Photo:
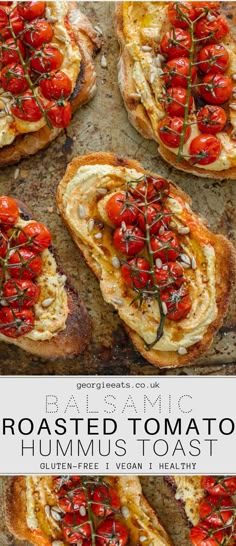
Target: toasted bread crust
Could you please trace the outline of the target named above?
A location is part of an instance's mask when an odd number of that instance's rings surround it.
[[[11,479],[6,492],[5,504],[6,522],[11,533],[21,540],[27,540],[36,546],[52,546],[52,541],[42,530],[29,529],[25,518],[26,512],[26,485],[24,476],[19,476]],[[135,514],[139,513],[143,513],[149,518],[150,522],[145,532],[151,536],[153,541],[154,546],[173,546],[173,544],[163,527],[162,523],[143,495],[138,477],[134,476],[123,476],[118,477],[108,477],[104,479],[117,490],[122,503],[123,498],[130,503],[135,505]],[[136,546],[136,543],[130,535],[129,546]],[[131,505],[129,503],[129,511]],[[125,493],[128,489],[128,494]]]
[[[91,99],[94,95],[96,91],[96,74],[93,60],[93,56],[98,52],[101,46],[101,42],[87,17],[78,10],[77,2],[69,2],[68,21],[81,54],[81,66],[76,85],[71,98],[71,104],[73,113],[80,107]],[[64,129],[55,128],[51,129],[46,125],[39,130],[31,133],[23,134],[16,137],[13,143],[0,149],[0,167],[4,167],[15,163],[34,154],[43,149],[53,141]]]
[[[158,151],[162,158],[177,169],[205,178],[210,178],[222,180],[226,178],[231,179],[236,179],[236,166],[220,171],[199,168],[195,165],[191,165],[190,163],[183,159],[177,163],[175,154],[163,146],[158,139],[158,135],[154,132],[148,116],[144,107],[137,97],[135,99],[136,91],[132,77],[132,60],[127,48],[123,28],[123,19],[122,2],[116,2],[115,19],[117,36],[120,46],[120,53],[118,63],[118,80],[120,89],[128,114],[129,121],[144,138],[155,140],[158,144]]]
[[[193,216],[200,222],[202,233],[207,235],[210,244],[214,246],[216,257],[216,291],[217,317],[208,327],[206,332],[201,341],[190,347],[186,355],[180,355],[176,352],[168,352],[149,350],[145,350],[142,338],[133,331],[124,322],[124,326],[131,338],[135,346],[145,359],[154,365],[160,367],[174,367],[185,366],[189,364],[207,350],[213,341],[213,336],[221,326],[227,311],[231,289],[235,282],[236,276],[236,252],[232,244],[222,235],[217,235],[209,231],[200,216],[193,212]],[[67,168],[65,175],[59,185],[57,195],[57,203],[63,219],[74,240],[83,253],[88,264],[99,280],[100,272],[89,252],[88,248],[84,245],[71,227],[65,214],[62,201],[64,192],[67,185],[82,165],[93,164],[106,164],[116,166],[123,166],[132,169],[136,169],[143,173],[147,173],[138,161],[122,158],[114,154],[100,152],[90,154],[73,159]],[[191,198],[171,182],[172,187],[177,195],[186,201],[191,205]],[[155,177],[155,174],[147,172]]]

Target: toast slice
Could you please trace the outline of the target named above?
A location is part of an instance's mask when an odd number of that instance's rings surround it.
[[[195,259],[194,269],[184,268],[192,298],[192,309],[187,318],[175,322],[167,317],[162,338],[151,348],[146,345],[155,338],[156,327],[160,325],[160,312],[152,301],[140,306],[133,302],[135,294],[134,290],[129,290],[122,279],[118,261],[114,266],[114,257],[122,261],[125,257],[114,248],[113,238],[114,226],[106,217],[106,202],[110,195],[124,187],[128,180],[136,180],[141,177],[153,176],[157,180],[158,175],[145,171],[141,164],[136,161],[119,157],[111,153],[93,153],[75,159],[70,163],[57,191],[57,202],[62,217],[74,240],[82,252],[87,262],[99,280],[104,300],[116,307],[125,327],[138,351],[151,363],[159,367],[174,367],[187,365],[206,351],[211,344],[215,333],[220,327],[227,312],[230,292],[235,280],[236,260],[235,251],[231,243],[223,236],[212,233],[206,226],[206,222],[190,209],[191,199],[181,190],[170,181],[170,196],[168,204],[172,209],[174,219],[184,227],[184,232],[189,231],[189,235],[179,235],[182,251],[189,253],[190,249]],[[179,214],[177,210],[180,204]]]
[[[73,113],[83,105],[92,99],[96,91],[96,73],[93,58],[101,47],[101,39],[86,16],[79,10],[77,2],[70,1],[68,4],[68,10],[66,23],[73,41],[78,46],[81,57],[80,69],[75,87],[69,100],[70,100]],[[0,148],[0,166],[2,167],[17,163],[22,159],[33,155],[47,146],[64,130],[60,128],[51,128],[47,125],[45,125],[37,131],[18,135],[11,144]]]
[[[163,94],[163,79],[158,75],[158,71],[162,72],[166,59],[162,64],[162,69],[159,64],[155,64],[155,56],[158,55],[161,36],[168,32],[167,2],[116,2],[115,19],[117,37],[120,45],[120,53],[118,63],[118,80],[120,89],[128,115],[129,121],[144,138],[155,140],[158,145],[158,151],[165,161],[174,167],[197,176],[222,180],[226,178],[235,179],[236,175],[235,159],[236,155],[236,148],[234,132],[236,118],[234,110],[230,110],[228,104],[224,106],[231,119],[233,136],[227,140],[230,130],[226,129],[222,133],[222,142],[227,141],[227,145],[224,149],[224,154],[219,158],[224,166],[226,157],[232,164],[228,167],[211,169],[211,166],[202,168],[192,164],[184,158],[177,161],[177,154],[170,147],[164,146],[158,134],[158,123],[165,115],[162,104],[159,99]],[[226,17],[231,31],[222,42],[226,47],[230,57],[230,62],[226,74],[234,80],[234,61],[236,52],[235,29],[235,3],[219,2],[219,11]],[[190,120],[194,125],[193,133],[195,137],[196,117]],[[154,83],[148,73],[156,74]],[[234,103],[233,96],[229,101]],[[135,82],[133,75],[135,69]],[[154,59],[152,56],[154,47]]]
[[[65,540],[62,531],[62,525],[59,518],[54,520],[50,512],[50,507],[58,507],[58,499],[54,491],[54,479],[50,476],[32,476],[11,478],[6,496],[6,522],[11,533],[19,539],[28,541],[36,546],[65,546],[70,543]],[[101,482],[114,488],[120,499],[121,508],[114,517],[125,526],[128,532],[128,539],[127,546],[136,546],[139,542],[139,536],[145,536],[148,544],[156,546],[174,546],[158,517],[142,494],[141,486],[138,477],[134,476],[104,477]],[[93,524],[96,529],[100,518],[96,518]],[[89,478],[91,486],[91,475]]]
[[[52,272],[61,284],[61,288],[57,288],[55,300],[52,304],[53,309],[50,304],[45,316],[42,312],[37,321],[37,332],[39,332],[39,336],[31,335],[33,333],[26,334],[16,338],[8,337],[1,332],[0,337],[0,342],[10,343],[30,353],[40,357],[52,359],[62,357],[71,357],[81,353],[85,348],[89,342],[91,331],[91,325],[88,313],[78,293],[73,287],[61,268],[58,257],[54,248],[50,246],[42,255],[43,263],[43,269],[37,280],[40,285],[40,275],[43,282],[41,289],[40,302],[37,303],[42,311],[42,298],[51,299],[52,294],[47,286],[52,267]],[[19,208],[21,221],[27,222],[33,219],[30,212],[22,202],[17,202]],[[42,320],[47,323],[48,319],[50,320],[49,329],[49,336],[42,335],[47,327],[42,328],[41,324]],[[58,294],[62,298],[60,301],[59,311],[56,310]]]

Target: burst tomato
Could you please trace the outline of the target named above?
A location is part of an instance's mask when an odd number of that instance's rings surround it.
[[[149,262],[148,264],[147,260],[141,257],[138,257],[128,261],[127,264],[123,264],[121,268],[121,274],[123,279],[127,285],[133,289],[141,289],[146,287],[151,278],[149,273],[150,269]]]
[[[0,33],[2,37],[2,32],[7,26],[8,28],[9,23],[8,16],[8,11],[6,9],[7,6],[4,5],[4,7],[0,7]]]
[[[190,532],[190,540],[194,546],[218,546],[226,544],[225,541],[227,534],[222,530],[212,530],[209,525],[205,522],[201,522],[192,528]]]
[[[4,11],[1,7],[0,10],[0,33],[1,39],[7,40],[8,38],[12,38],[12,34],[10,28],[10,23],[12,24],[11,25],[15,35],[18,36],[23,31],[24,27],[24,22],[18,11],[18,7],[17,7],[13,10],[6,8]],[[4,21],[6,21],[6,24],[4,24]],[[6,19],[6,15],[7,17],[7,22]],[[5,10],[5,14],[4,16],[4,12]],[[9,21],[10,18],[10,22]]]
[[[135,199],[128,193],[124,191],[119,191],[112,195],[108,200],[106,206],[106,212],[111,222],[118,226],[123,222],[128,224],[132,224],[136,221],[138,216],[138,212],[137,207],[132,204],[135,203]]]
[[[173,148],[177,148],[180,144],[181,134],[183,130],[183,125],[184,121],[183,118],[177,117],[165,117],[159,124],[158,129],[158,133],[160,138],[165,145]],[[184,142],[188,142],[187,141],[191,133],[191,130],[189,126],[187,126],[185,131]]]
[[[177,289],[173,286],[169,286],[169,287],[163,290],[161,294],[161,298],[162,302],[166,305],[168,317],[170,320],[177,321],[184,319],[188,314],[191,310],[192,304],[188,291],[182,286]]]
[[[223,130],[226,123],[227,119],[226,113],[224,109],[218,106],[214,105],[207,105],[201,108],[197,114],[197,119],[199,130],[204,133],[216,134],[218,132]]]
[[[208,522],[212,526],[215,528],[221,527],[224,525],[230,524],[233,516],[233,512],[230,508],[234,505],[232,500],[228,497],[222,497],[210,495],[203,498],[200,502],[199,507],[199,511],[200,517]],[[225,509],[229,507],[229,510]]]
[[[24,335],[32,330],[34,326],[34,315],[30,309],[14,310],[9,307],[3,307],[0,311],[0,329],[1,333],[8,337],[12,338],[16,338],[20,336]]]
[[[51,45],[45,45],[42,49],[38,50],[36,49],[31,55],[31,67],[35,72],[44,73],[52,72],[57,71],[60,67],[63,61],[63,54],[59,50],[59,49]]]
[[[2,63],[6,65],[13,63],[15,64],[20,62],[19,53],[18,55],[17,47],[20,49],[21,54],[24,59],[25,53],[25,49],[21,41],[17,40],[17,46],[14,40],[10,38],[3,43],[2,42],[1,49],[0,58]]]
[[[227,101],[230,97],[232,93],[232,83],[231,79],[227,76],[220,74],[207,74],[203,79],[203,84],[199,88],[201,96],[203,97],[205,101],[211,104],[221,104]]]
[[[113,519],[107,519],[98,525],[97,530],[97,540],[99,545],[104,546],[125,546],[129,538],[127,529],[124,524],[120,522]]]
[[[171,60],[167,62],[163,68],[164,75],[163,79],[166,86],[174,86],[187,88],[188,84],[188,78],[190,70],[190,60],[186,57],[180,57]],[[195,80],[197,69],[194,65],[191,70],[191,78],[192,82]]]
[[[178,27],[184,29],[189,28],[189,20],[193,22],[196,17],[196,13],[194,8],[194,4],[191,2],[183,2],[177,1],[179,2],[170,2],[168,9],[168,17],[170,22],[174,27]]]
[[[41,17],[44,15],[45,11],[46,4],[44,1],[40,0],[40,1],[33,0],[31,1],[25,1],[19,2],[18,9],[20,14],[23,18],[27,20],[31,20],[37,17]]]
[[[49,100],[56,99],[65,99],[69,97],[72,91],[72,83],[69,77],[62,71],[50,75],[50,77],[40,80],[40,89],[44,97]]]
[[[40,287],[30,280],[10,279],[4,283],[3,288],[3,293],[4,297],[7,301],[9,307],[19,309],[32,307],[37,301],[39,297],[40,291]]]
[[[17,221],[19,217],[19,210],[16,202],[13,198],[6,196],[0,196],[0,222],[1,224],[5,224],[8,226],[14,226]]]
[[[31,28],[25,31],[24,34],[24,41],[29,45],[32,47],[37,48],[41,46],[46,43],[49,43],[52,39],[54,33],[53,32],[52,26],[47,21],[43,20],[35,21]]]
[[[207,165],[212,163],[217,160],[220,154],[221,150],[221,144],[219,140],[216,136],[209,134],[201,134],[196,137],[191,141],[190,146],[190,161],[194,164]]]
[[[64,100],[62,102],[61,98],[59,102],[51,102],[47,104],[47,115],[53,127],[62,128],[64,128],[68,126],[72,115],[71,106],[69,102]]]
[[[236,494],[236,477],[224,477],[202,476],[201,487],[211,495],[217,496],[226,497]]]
[[[165,109],[168,115],[172,117],[176,116],[179,117],[184,117],[185,110],[185,106],[187,99],[187,90],[183,87],[169,87],[164,95]],[[190,94],[189,101],[189,109],[191,109],[193,103],[193,99]]]
[[[114,488],[106,485],[98,485],[94,491],[92,495],[91,499],[95,504],[92,502],[91,506],[93,511],[97,516],[102,518],[107,517],[113,514],[114,512],[119,510],[121,505],[119,496]]]
[[[78,511],[82,505],[85,508],[87,504],[86,496],[84,490],[81,488],[75,489],[72,491],[68,492],[68,488],[63,488],[63,486],[60,490],[58,497],[58,503],[61,510],[67,513],[72,513]]]
[[[15,95],[17,95],[23,92],[28,88],[28,84],[24,71],[23,67],[19,64],[12,63],[3,68],[1,75],[1,83],[4,90],[9,92]]]
[[[35,122],[41,119],[43,115],[39,106],[31,91],[29,89],[19,97],[16,98],[11,108],[12,113],[17,117],[25,121],[31,122]]]
[[[167,209],[162,207],[159,203],[155,203],[147,206],[146,210],[142,206],[142,211],[138,217],[138,225],[145,234],[147,225],[149,226],[149,230],[150,234],[157,234],[162,226],[167,227],[169,226],[171,213]]]
[[[2,231],[0,231],[0,256],[1,258],[5,258],[7,252],[8,246],[8,237],[6,233]]]
[[[199,69],[205,73],[210,74],[223,73],[227,69],[229,61],[229,56],[228,52],[223,45],[219,44],[211,44],[202,48],[199,53],[198,57]]]
[[[144,235],[140,228],[128,224],[125,228],[119,226],[115,231],[113,237],[113,242],[116,249],[120,252],[127,255],[131,256],[135,255],[143,249],[145,244]]]
[[[65,540],[67,542],[70,544],[77,543],[86,539],[91,536],[91,528],[86,516],[81,516],[78,511],[72,514],[68,513],[63,517],[62,522],[62,529]]]
[[[219,8],[219,2],[209,1],[203,2],[205,1],[195,1],[194,4],[195,12],[199,15],[205,12],[205,13],[213,12],[217,11]]]
[[[180,28],[175,28],[165,33],[163,37],[160,44],[160,50],[162,54],[170,59],[181,57],[189,57],[189,53],[191,45],[191,39],[190,34],[186,31]]]
[[[10,276],[14,278],[27,279],[31,279],[40,274],[42,270],[42,261],[40,256],[34,254],[29,248],[22,247],[14,252],[9,258],[8,263],[8,272]]]
[[[184,281],[183,270],[182,266],[179,263],[175,262],[169,262],[168,265],[165,265],[160,268],[155,267],[155,275],[158,286],[162,287],[168,283],[169,284],[171,283],[178,287],[182,285]]]
[[[196,24],[195,33],[198,39],[204,39],[204,37],[209,44],[209,42],[213,43],[222,39],[229,32],[229,28],[227,23],[224,17],[217,14],[211,15],[215,19],[210,21],[207,16],[201,18]]]
[[[176,260],[179,254],[180,250],[179,244],[176,235],[171,231],[167,231],[157,237],[156,235],[151,238],[151,248],[154,253],[154,257],[155,259],[159,258],[162,262],[172,262]]]
[[[39,253],[50,246],[51,242],[51,235],[47,228],[42,224],[36,221],[32,221],[24,227],[22,231],[20,231],[17,240],[18,244],[25,244],[30,247],[31,250],[35,253]]]
[[[142,200],[146,197],[147,202],[158,200],[169,195],[169,183],[167,179],[161,178],[157,179],[151,176],[147,176],[144,180],[140,181],[135,187],[133,192],[133,196],[137,199]]]
[[[53,477],[54,483],[54,489],[57,493],[61,490],[62,486],[64,489],[70,489],[75,487],[75,485],[77,486],[81,481],[81,480],[80,476],[72,476],[74,475],[69,476],[67,475],[63,476],[64,475],[60,476]]]

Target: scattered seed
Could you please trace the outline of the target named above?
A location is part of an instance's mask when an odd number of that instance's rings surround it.
[[[113,297],[115,298],[111,298],[113,303],[117,304],[118,305],[123,305],[123,300],[119,298]]]
[[[53,213],[53,206],[49,206],[48,208],[47,206],[47,212],[52,213]]]
[[[190,230],[186,225],[186,227],[184,226],[180,226],[178,229],[178,233],[181,234],[187,234],[191,231]]]
[[[183,355],[187,354],[187,349],[184,347],[179,347],[178,349],[178,353],[179,355]]]
[[[236,78],[236,74],[233,74],[232,77],[232,78],[235,82]]]
[[[85,506],[81,505],[79,509],[79,512],[81,516],[86,516],[86,510]]]
[[[55,298],[51,298],[51,297],[49,298],[45,298],[47,299],[43,300],[41,306],[42,304],[42,307],[46,308],[50,306],[53,303],[54,299]]]
[[[236,99],[236,93],[233,93],[232,95],[233,99]]]
[[[187,254],[181,253],[180,256],[181,261],[190,267],[191,264],[189,256],[185,255]]]
[[[52,542],[52,546],[64,546],[64,542],[56,540]]]
[[[78,213],[80,218],[82,219],[86,217],[86,211],[84,206],[80,204],[78,206]]]
[[[16,180],[18,177],[20,173],[20,169],[18,168],[16,168],[14,174],[14,179]]]
[[[126,224],[123,220],[121,223],[121,227],[123,231],[124,230],[125,232],[126,228]]]
[[[236,109],[236,102],[235,104],[231,103],[230,105],[229,103],[230,108],[235,111]]]
[[[0,302],[1,306],[8,306],[9,305],[7,301],[5,299],[1,299]]]
[[[51,509],[49,505],[45,505],[45,513],[48,518],[52,517],[51,516]]]
[[[192,269],[195,270],[197,267],[197,265],[195,257],[192,257],[191,262]]]
[[[155,262],[157,269],[161,269],[162,267],[162,260],[158,258],[155,260]]]
[[[197,342],[201,340],[203,338],[199,335],[195,335],[197,336],[192,336],[192,340],[195,342]]]
[[[121,264],[120,265],[120,261],[118,257],[117,256],[113,256],[111,262],[113,266],[115,269],[119,269]]]
[[[60,282],[61,284],[65,284],[65,283],[67,280],[67,276],[63,274],[63,275],[60,276]]]
[[[62,518],[62,514],[57,510],[53,507],[52,509],[51,507],[51,514],[52,518],[56,521],[60,521]]]
[[[98,188],[97,190],[97,194],[98,193],[102,195],[105,195],[106,194],[108,190],[105,188]]]
[[[94,227],[94,220],[95,219],[91,218],[88,223],[88,232],[91,233],[93,231]]]
[[[165,230],[164,226],[161,226],[159,230],[159,235],[163,235],[163,234]]]
[[[141,543],[147,540],[147,537],[143,535],[142,534],[139,538],[139,540]]]
[[[130,514],[130,512],[127,506],[122,506],[121,508],[121,512],[124,518],[127,519],[129,518]]]
[[[130,99],[131,98],[139,100],[141,99],[141,95],[138,93],[133,92],[135,93],[130,93],[129,97],[130,95]]]
[[[2,118],[6,116],[6,111],[5,110],[1,110],[0,113],[0,118]]]
[[[207,18],[209,22],[211,22],[215,21],[215,16],[210,13],[208,13],[206,17]]]
[[[103,233],[99,232],[95,234],[94,237],[96,239],[101,239],[103,235],[101,234]]]
[[[141,48],[144,52],[148,52],[152,51],[152,47],[147,45],[142,46]]]
[[[105,55],[103,54],[101,58],[101,62],[100,63],[102,68],[107,68],[107,60]]]
[[[172,229],[175,229],[176,227],[176,226],[175,222],[171,221],[170,224],[169,224]]]
[[[236,87],[233,87],[232,91],[234,92],[232,93],[236,93]]]
[[[99,34],[101,37],[103,34],[103,32],[101,28],[97,25],[93,28],[96,30],[97,34]]]
[[[165,302],[162,302],[162,310],[164,315],[167,315],[168,311],[167,306]]]

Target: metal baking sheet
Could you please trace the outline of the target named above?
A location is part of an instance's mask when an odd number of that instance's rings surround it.
[[[97,281],[89,270],[58,215],[55,199],[56,188],[65,171],[67,164],[73,157],[92,151],[110,151],[139,160],[148,168],[170,178],[192,197],[194,209],[206,217],[212,229],[219,231],[235,242],[236,234],[236,217],[235,213],[236,193],[236,181],[203,179],[177,171],[167,164],[158,156],[155,143],[144,139],[129,124],[127,116],[119,91],[117,80],[118,45],[115,36],[113,17],[114,2],[81,2],[80,7],[103,32],[103,48],[96,60],[97,70],[97,93],[94,99],[76,113],[67,131],[51,144],[48,149],[17,165],[0,171],[0,193],[10,194],[24,201],[33,212],[34,217],[48,226],[53,234],[53,240],[65,271],[82,295],[93,322],[93,332],[91,344],[82,356],[72,359],[49,361],[40,359],[10,345],[0,344],[0,374],[115,374],[119,375],[136,374],[234,374],[236,370],[235,295],[232,296],[229,314],[209,351],[192,366],[176,370],[159,370],[146,362],[134,349],[115,311],[103,301]],[[101,54],[106,55],[107,67],[101,68]]]

